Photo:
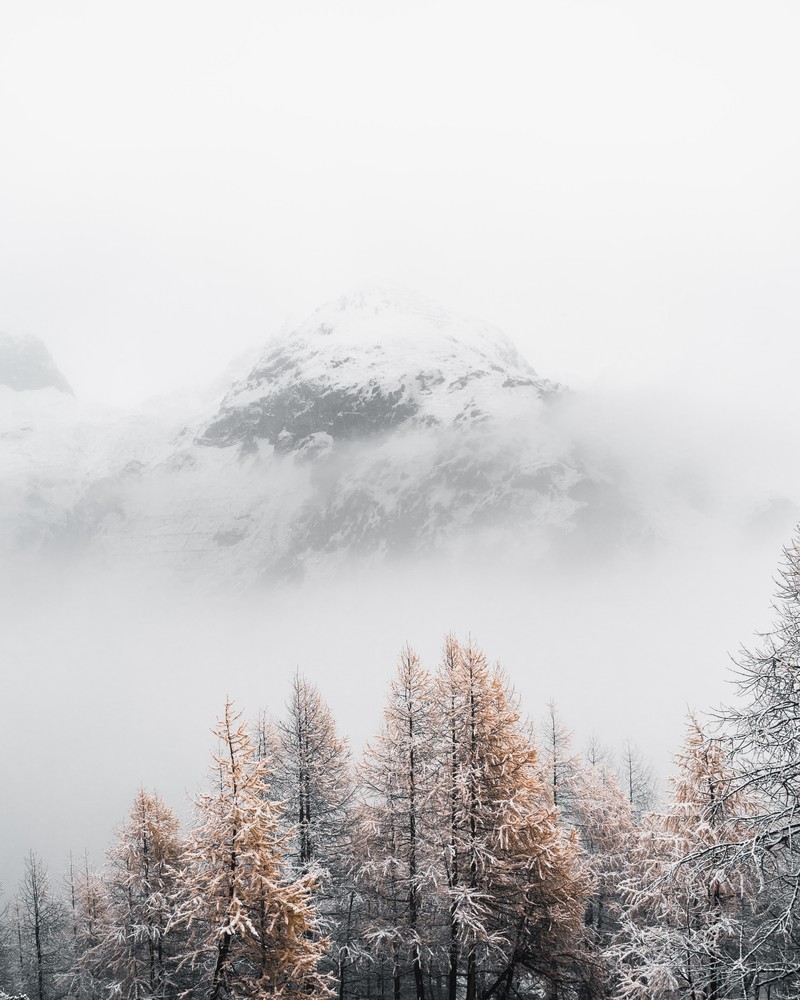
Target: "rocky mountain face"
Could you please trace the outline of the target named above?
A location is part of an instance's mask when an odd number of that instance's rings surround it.
[[[504,548],[525,558],[565,545],[582,544],[588,536],[622,537],[637,520],[613,484],[581,463],[567,446],[552,415],[564,390],[536,373],[501,332],[481,322],[458,318],[410,292],[378,289],[355,293],[323,306],[292,332],[271,340],[252,368],[219,398],[185,414],[181,426],[152,412],[112,417],[59,406],[57,416],[27,413],[27,441],[6,439],[0,457],[8,475],[0,499],[0,535],[6,546],[98,559],[116,565],[155,565],[197,577],[252,582],[336,571],[346,560],[377,561],[435,552],[481,557]],[[69,441],[69,462],[58,461],[47,449],[55,433]]]
[[[375,290],[353,294],[322,307],[295,331],[269,346],[246,379],[233,387],[198,441],[217,446],[239,445],[249,451],[259,442],[267,442],[280,453],[296,452],[321,435],[329,441],[361,440],[404,427],[465,427],[486,420],[509,404],[531,403],[558,388],[535,373],[501,332],[486,325],[452,317],[435,304],[407,292]]]

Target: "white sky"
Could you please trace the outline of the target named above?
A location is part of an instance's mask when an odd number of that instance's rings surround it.
[[[217,375],[240,350],[351,287],[386,277],[501,325],[542,373],[614,397],[596,433],[623,440],[657,484],[680,459],[730,490],[796,495],[797,373],[800,363],[800,131],[798,127],[800,4],[773,0],[442,2],[129,0],[0,0],[0,331],[41,336],[80,396],[125,404]],[[585,629],[554,611],[528,656],[527,592],[460,619],[422,592],[429,622],[415,606],[401,606],[361,639],[351,670],[373,679],[375,704],[401,641],[419,636],[430,656],[445,628],[476,628],[491,654],[502,657],[538,715],[550,693],[563,703],[567,722],[587,731],[595,705],[571,679],[588,669],[617,683],[599,729],[610,743],[630,735],[661,760],[676,742],[687,689],[701,708],[722,698],[726,652],[750,636],[768,605],[777,541],[747,553],[722,544],[655,570],[647,587],[634,576],[613,584],[568,579],[550,602],[568,616],[576,586]],[[205,658],[192,692],[198,704],[183,712],[176,762],[160,777],[166,738],[136,671],[135,653],[153,643],[148,627],[112,592],[121,609],[108,618],[81,594],[54,623],[33,600],[16,628],[0,630],[11,664],[22,647],[47,670],[14,671],[11,701],[31,708],[45,729],[33,770],[47,768],[53,744],[73,766],[29,787],[31,771],[20,771],[11,859],[31,845],[53,851],[90,839],[98,852],[140,779],[177,793],[205,764],[196,755],[224,693],[213,686],[226,642],[243,653],[231,682],[249,713],[270,677],[257,672],[262,645],[209,617],[197,633],[194,613],[164,626],[150,670],[167,688],[162,717],[185,702],[185,677],[160,669],[192,642]],[[288,676],[295,665],[329,675],[301,605],[269,662]],[[105,792],[122,756],[117,743],[152,733],[152,764],[130,761],[108,804]],[[109,662],[132,665],[115,676],[138,731],[133,738],[105,708]],[[73,722],[86,700],[109,742],[102,759],[80,764],[96,745]],[[67,819],[58,794],[84,808],[77,780],[90,780],[96,796],[85,820]],[[343,688],[337,693],[345,731],[364,707]],[[630,713],[639,691],[651,690],[660,715]],[[10,747],[27,738],[28,713],[11,713],[23,730],[9,730]],[[58,669],[50,697],[37,706],[42,676]],[[297,634],[312,644],[292,657]],[[333,656],[350,657],[350,635]]]
[[[797,280],[800,249],[798,125],[800,7],[795,2],[526,2],[522,3],[366,2],[40,2],[3,0],[0,14],[0,330],[41,336],[81,396],[125,403],[215,375],[240,349],[351,286],[385,276],[502,325],[543,373],[581,384],[599,377],[637,386],[662,377],[684,377],[713,394],[754,392],[763,406],[792,394],[799,357]]]

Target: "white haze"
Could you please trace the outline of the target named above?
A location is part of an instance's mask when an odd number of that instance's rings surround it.
[[[796,53],[800,8],[790,2],[582,2],[535,4],[321,2],[265,4],[252,0],[122,4],[10,0],[0,10],[0,330],[42,336],[81,396],[126,403],[215,375],[235,352],[364,280],[385,276],[501,325],[541,372],[574,383],[606,374],[630,384],[683,369],[702,383],[728,385],[762,405],[793,390],[792,374],[800,360],[796,283],[800,253],[800,140],[794,122],[800,74]]]
[[[627,738],[641,747],[662,779],[667,778],[689,708],[702,711],[733,697],[729,655],[770,625],[770,603],[781,546],[792,535],[800,478],[785,457],[797,453],[797,431],[781,423],[750,425],[739,411],[704,413],[701,400],[680,397],[677,386],[662,385],[660,392],[573,394],[553,419],[596,465],[615,469],[618,478],[652,513],[657,534],[622,551],[574,549],[555,560],[529,560],[499,548],[495,559],[432,559],[340,573],[336,581],[313,581],[260,592],[203,593],[202,587],[177,587],[165,577],[107,573],[60,564],[4,575],[0,651],[6,677],[0,751],[4,763],[2,882],[13,887],[29,847],[42,852],[57,872],[69,851],[89,849],[97,862],[140,783],[158,789],[185,818],[208,765],[212,725],[229,694],[251,718],[262,707],[280,713],[296,668],[317,682],[356,751],[378,727],[386,687],[402,645],[408,640],[432,666],[446,631],[472,635],[505,668],[529,716],[540,717],[553,697],[582,749],[592,733],[618,751]]]
[[[213,722],[228,693],[252,716],[262,706],[279,710],[296,667],[317,681],[356,748],[377,728],[386,683],[406,639],[432,664],[445,630],[472,634],[506,669],[534,718],[555,698],[581,745],[593,730],[615,748],[630,737],[666,775],[688,705],[702,709],[728,697],[728,653],[768,624],[773,573],[797,515],[800,222],[800,138],[795,124],[800,65],[796,52],[800,7],[790,2],[565,2],[546,4],[316,2],[74,2],[6,0],[0,11],[0,331],[42,337],[80,398],[121,406],[217,376],[237,353],[355,285],[385,276],[503,327],[539,372],[577,387],[558,419],[597,462],[615,465],[656,520],[657,538],[625,555],[574,552],[559,565],[465,567],[437,561],[249,597],[181,592],[161,579],[1,567],[0,643],[3,719],[0,729],[0,882],[12,892],[28,848],[40,850],[58,873],[68,852],[89,848],[97,862],[141,781],[181,810],[205,774]]]

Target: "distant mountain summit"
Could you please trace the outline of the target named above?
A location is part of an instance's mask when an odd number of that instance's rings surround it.
[[[246,452],[263,440],[283,454],[317,443],[362,439],[406,425],[434,427],[465,426],[487,419],[496,409],[520,405],[554,391],[558,387],[537,375],[502,332],[484,323],[454,316],[430,300],[406,290],[375,288],[355,292],[322,306],[295,330],[272,341],[246,379],[234,385],[223,401],[220,411],[203,429],[198,442],[218,446],[240,445]]]
[[[56,366],[48,350],[42,341],[32,336],[16,337],[0,334],[0,384],[19,392],[53,388],[70,395],[74,394],[72,388]]]
[[[339,572],[345,563],[373,563],[439,553],[472,558],[529,561],[564,546],[613,545],[641,524],[615,484],[580,458],[558,423],[560,387],[537,374],[502,332],[482,321],[456,316],[422,296],[395,288],[373,288],[349,294],[323,306],[293,330],[270,340],[247,374],[233,381],[220,396],[181,412],[181,403],[126,415],[92,411],[48,393],[6,397],[0,446],[0,540],[11,547],[96,560],[119,567],[131,565],[170,570],[197,581],[249,583]]]

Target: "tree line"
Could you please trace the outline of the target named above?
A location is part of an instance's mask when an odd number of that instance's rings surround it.
[[[800,995],[800,683],[800,549],[794,544],[784,553],[774,630],[737,660],[738,703],[703,721],[692,716],[666,799],[656,808],[647,766],[629,743],[616,767],[595,740],[581,755],[553,705],[537,733],[523,717],[508,680],[475,644],[446,637],[438,665],[428,671],[410,647],[403,650],[388,692],[381,729],[355,762],[317,688],[297,675],[284,716],[246,721],[230,702],[218,722],[209,780],[186,832],[157,794],[140,789],[101,870],[70,857],[62,889],[54,887],[41,861],[31,853],[18,893],[6,902],[0,923],[0,998],[167,1000],[180,998],[337,997],[346,1000],[506,1000],[510,998],[656,1000],[779,1000]]]

